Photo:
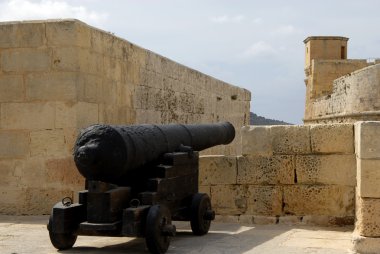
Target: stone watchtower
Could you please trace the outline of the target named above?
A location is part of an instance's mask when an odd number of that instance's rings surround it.
[[[332,84],[333,80],[339,77],[334,75],[324,75],[327,73],[322,69],[317,71],[324,71],[322,72],[316,72],[315,65],[313,60],[343,60],[347,59],[347,44],[348,38],[344,37],[330,36],[312,36],[308,37],[304,40],[305,46],[305,73],[306,77],[305,81],[307,88],[307,98],[315,98],[325,94],[331,92]]]

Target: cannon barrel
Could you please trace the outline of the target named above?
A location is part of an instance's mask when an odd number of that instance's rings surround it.
[[[190,146],[193,150],[200,151],[217,145],[228,144],[235,138],[235,130],[232,124],[228,122],[223,123],[211,124],[183,125],[181,124],[157,125],[147,125],[149,124],[124,126],[96,125],[91,126],[81,131],[74,147],[74,161],[80,173],[88,180],[96,180],[110,182],[119,182],[121,178],[129,176],[128,174],[141,167],[157,160],[164,154],[167,153],[180,151],[182,146]]]

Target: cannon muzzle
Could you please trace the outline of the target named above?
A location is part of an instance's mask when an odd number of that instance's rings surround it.
[[[96,180],[108,182],[120,182],[120,179],[127,177],[129,173],[152,162],[157,161],[164,153],[179,152],[183,146],[191,147],[194,151],[200,151],[217,145],[228,144],[233,141],[235,134],[235,130],[232,124],[228,122],[223,123],[211,124],[185,125],[180,124],[160,125],[137,125],[125,126],[93,125],[81,131],[74,147],[74,161],[80,173],[88,180]]]

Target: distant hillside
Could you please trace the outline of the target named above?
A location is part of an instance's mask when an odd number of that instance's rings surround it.
[[[292,125],[292,124],[282,121],[272,119],[268,119],[264,117],[256,115],[255,113],[250,112],[250,125]]]

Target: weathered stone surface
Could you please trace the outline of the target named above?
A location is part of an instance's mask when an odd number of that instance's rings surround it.
[[[77,99],[77,75],[74,73],[67,73],[64,72],[60,73],[36,74],[27,75],[26,82],[26,93],[27,99],[34,101],[64,101],[69,100],[73,101]]]
[[[278,222],[278,218],[274,216],[265,216],[255,215],[253,219],[253,223],[256,224],[260,225],[275,224]]]
[[[256,156],[242,156],[238,157],[238,168],[237,183],[240,184],[294,184],[294,174],[295,170],[294,165],[294,160],[293,156],[283,155],[275,155],[270,157]]]
[[[54,49],[53,54],[53,64],[52,68],[57,71],[71,71],[82,72],[92,74],[104,73],[103,56],[93,52],[88,49],[81,48],[75,47],[65,47],[63,48],[58,48]]]
[[[329,124],[327,125],[311,125],[310,128],[311,144],[311,148],[313,153],[341,153],[350,154],[354,153],[354,137],[353,124]]]
[[[303,217],[299,216],[280,216],[279,218],[279,222],[278,222],[279,224],[292,225],[297,225],[301,223]]]
[[[21,208],[16,214],[34,215],[43,214],[50,214],[52,208],[57,202],[61,202],[62,198],[69,197],[74,198],[74,192],[68,189],[54,188],[48,188],[44,189],[38,188],[24,188],[25,196],[25,202]]]
[[[7,23],[3,23],[0,27],[0,48],[16,48],[21,47],[25,48],[30,47],[37,47],[42,46],[45,42],[44,36],[45,32],[45,24],[42,22],[9,22]]]
[[[308,154],[311,152],[310,141],[310,131],[309,126],[302,126],[272,126],[271,128],[272,146],[274,154]]]
[[[357,159],[357,177],[358,193],[360,197],[367,198],[380,198],[380,190],[379,186],[380,180],[380,160],[375,160]]]
[[[84,177],[80,175],[71,156],[70,157],[53,159],[48,159],[45,163],[47,171],[47,181],[51,187],[56,187],[61,186],[79,188],[77,187],[84,188]]]
[[[3,103],[1,106],[1,121],[0,123],[2,128],[7,129],[15,130],[16,129],[54,129],[55,107],[54,103],[44,103],[36,102],[34,103]]]
[[[209,185],[199,185],[198,190],[199,193],[206,193],[210,198],[211,196],[211,186]]]
[[[252,155],[269,156],[273,154],[270,132],[271,129],[270,126],[244,126],[242,129],[242,155]]]
[[[103,31],[92,28],[77,20],[58,20],[57,21],[1,23],[0,31],[0,142],[7,145],[0,149],[0,161],[4,167],[4,180],[18,179],[8,186],[22,188],[15,197],[21,204],[9,204],[5,210],[13,209],[18,212],[27,209],[25,195],[27,188],[40,189],[41,193],[36,192],[32,195],[45,195],[44,191],[48,188],[60,191],[61,185],[68,185],[71,192],[81,186],[76,169],[65,160],[71,152],[79,129],[96,123],[117,124],[155,123],[159,124],[178,123],[206,123],[224,121],[229,121],[236,127],[236,140],[230,145],[216,147],[203,152],[203,154],[241,154],[240,127],[248,123],[250,95],[249,91],[235,87],[188,68]],[[225,184],[236,183],[236,158],[231,160],[235,165],[219,176],[218,169],[208,169],[215,176],[207,177],[209,182]],[[204,192],[212,194],[211,184],[207,183],[199,188]],[[42,201],[32,208],[34,214],[39,204],[41,211],[46,211]],[[0,199],[1,205],[8,196],[4,194]],[[237,206],[241,209],[243,202],[237,200]],[[2,136],[3,131],[7,132],[6,137]],[[7,163],[19,159],[19,162]]]
[[[319,215],[342,216],[350,216],[354,214],[354,200],[355,192],[354,187],[330,185],[296,185],[292,186],[284,186],[284,213],[294,215]]]
[[[16,72],[35,71],[46,71],[50,70],[51,58],[51,54],[50,50],[46,49],[16,49],[12,50],[6,50],[2,51],[0,61],[1,66],[3,71],[8,72],[12,71]]]
[[[24,100],[24,96],[23,77],[20,75],[3,75],[5,76],[0,76],[0,102],[15,102]]]
[[[221,156],[201,156],[199,162],[199,185],[207,185],[228,184],[236,184],[237,166],[237,157]]]
[[[91,47],[91,31],[86,24],[83,23],[78,20],[61,20],[59,21],[46,22],[46,37],[48,45],[61,46],[73,46],[71,45],[82,47]]]
[[[239,216],[229,215],[217,215],[215,216],[215,220],[216,222],[227,223],[238,223],[239,221]]]
[[[362,198],[359,196],[357,196],[356,201],[356,220],[355,229],[361,236],[372,237],[380,237],[380,199],[368,198]]]
[[[22,176],[22,171],[18,169],[21,167],[19,166],[23,164],[23,160],[19,159],[1,159],[0,162],[0,175],[1,173],[0,182],[0,186],[5,187],[16,187],[18,186]]]
[[[342,226],[353,225],[355,221],[355,217],[353,216],[348,216],[340,217],[324,215],[307,215],[302,217],[302,224],[310,225],[323,226]]]
[[[368,254],[373,254],[380,253],[380,238],[376,237],[366,237],[358,235],[356,231],[353,235],[352,239],[353,245],[353,250],[355,253]]]
[[[68,196],[73,198],[73,191],[69,190],[65,190],[54,188],[48,188],[44,189],[38,188],[6,188],[0,187],[0,195],[8,198],[2,198],[2,204],[0,207],[0,214],[19,215],[33,215],[50,214],[52,208],[55,203],[59,202],[64,197]]]
[[[350,155],[296,155],[296,166],[297,182],[303,184],[332,184],[352,186],[356,186],[356,158],[354,154]]]
[[[215,186],[211,186],[211,198],[213,209],[215,209],[216,213],[220,215],[238,215],[242,214],[247,210],[248,202],[247,197],[246,199],[247,188],[241,185],[217,185]]]
[[[94,103],[79,102],[75,103],[71,102],[56,102],[55,126],[57,128],[76,128],[80,129],[81,128],[88,127],[89,125],[99,123],[99,108],[98,104]]]
[[[265,215],[269,216],[280,215],[282,214],[282,187],[278,186],[259,186],[249,185],[247,191],[245,195],[247,202],[248,207],[245,213],[255,215]]]
[[[34,131],[30,132],[30,156],[53,156],[63,154],[67,154],[65,148],[65,138],[63,130],[43,130],[39,131]]]
[[[253,224],[254,218],[254,216],[252,215],[240,215],[238,221],[241,224]]]
[[[380,159],[380,139],[377,137],[380,137],[380,122],[356,122],[355,125],[355,148],[356,154],[359,158],[366,159],[372,159],[376,158]]]
[[[29,136],[27,132],[23,131],[0,131],[0,159],[13,158],[22,158],[28,155],[29,153]]]

